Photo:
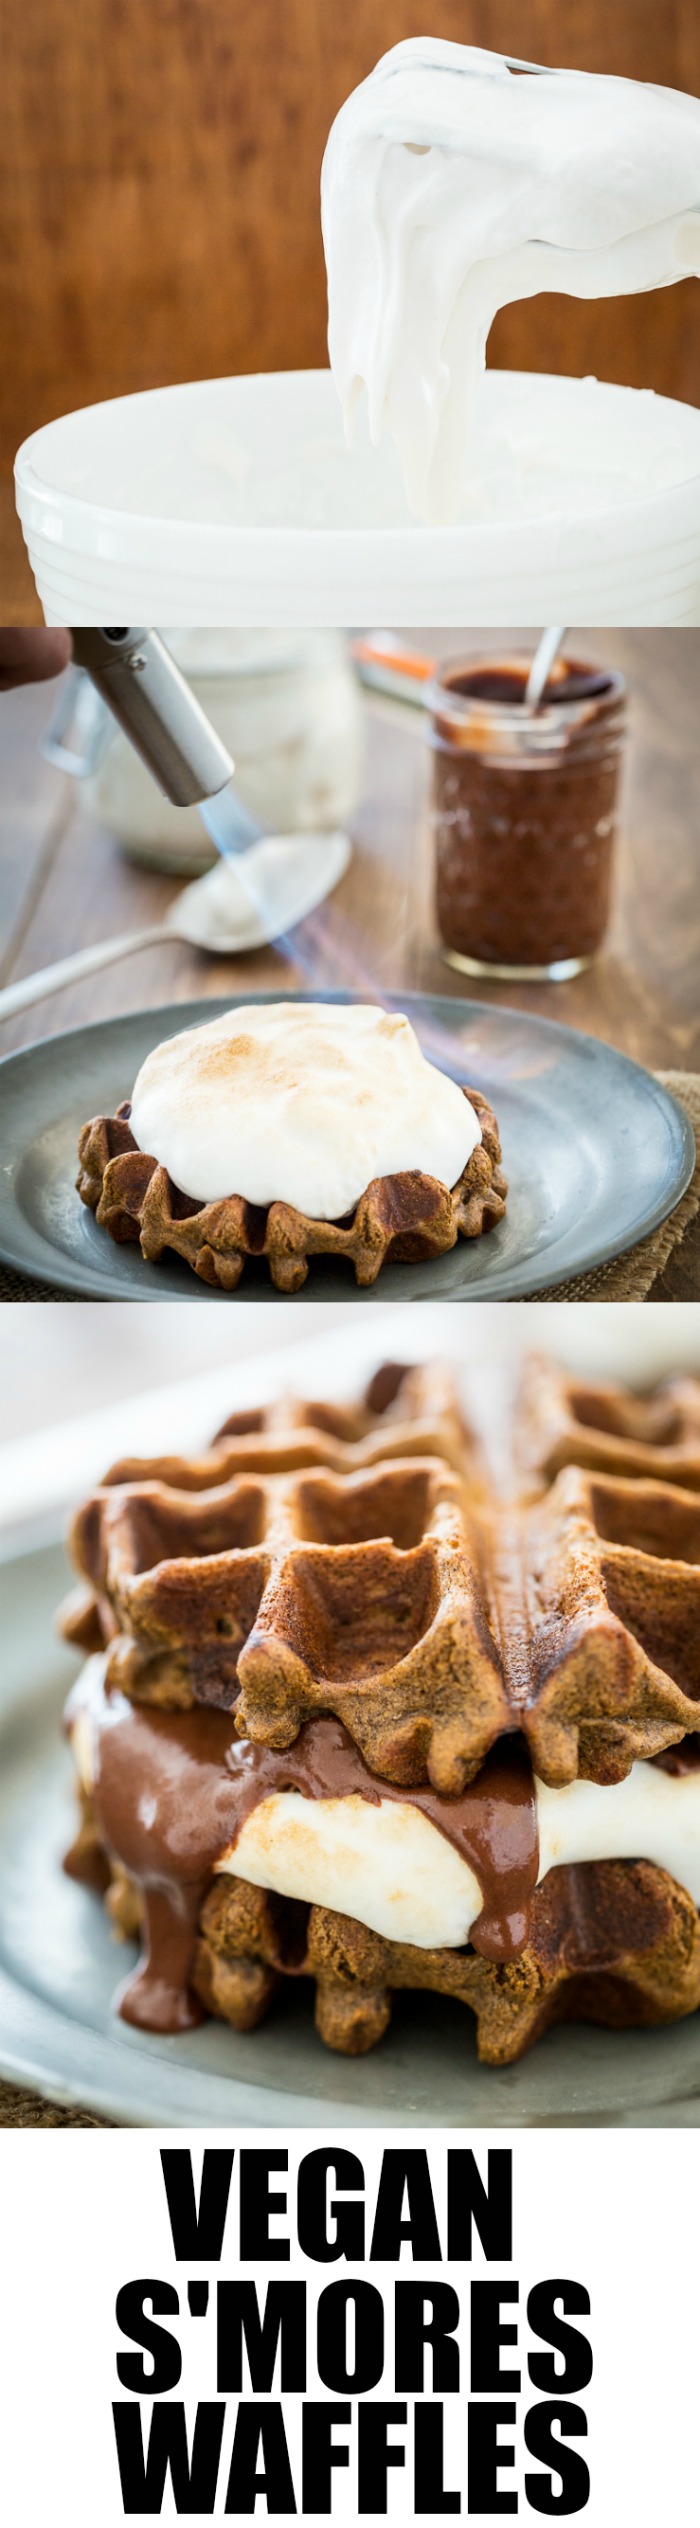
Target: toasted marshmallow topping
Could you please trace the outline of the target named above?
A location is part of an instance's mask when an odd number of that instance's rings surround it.
[[[373,1179],[416,1169],[452,1188],[482,1136],[475,1112],[457,1085],[425,1060],[408,1018],[371,1007],[288,1003],[242,1007],[161,1043],[142,1065],[133,1091],[131,1123],[138,1145],[167,1168],[177,1188],[203,1203],[238,1195],[261,1207],[282,1200],[312,1218],[338,1220],[352,1209]]]
[[[322,173],[322,218],[329,291],[329,353],[350,438],[357,406],[366,388],[372,439],[388,433],[398,447],[410,508],[432,522],[456,517],[468,462],[469,429],[491,324],[499,306],[550,289],[585,298],[647,290],[700,270],[700,101],[684,93],[624,79],[559,70],[519,73],[503,55],[423,37],[398,44],[345,102],[329,136]]]

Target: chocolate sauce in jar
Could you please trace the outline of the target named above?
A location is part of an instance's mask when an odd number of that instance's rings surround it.
[[[201,1708],[178,1714],[130,1704],[118,1690],[104,1690],[102,1661],[93,1661],[71,1700],[74,1720],[83,1701],[89,1711],[93,1744],[95,1813],[108,1850],[140,1888],[144,1910],[144,1957],[120,1996],[120,2013],[134,2024],[169,2033],[196,2024],[202,2012],[189,1987],[201,1906],[218,1860],[233,1847],[251,1810],[273,1793],[294,1789],[311,1800],[360,1796],[376,1806],[383,1800],[417,1805],[470,1866],[482,1890],[482,1908],[470,1934],[471,1943],[487,1958],[506,1962],[523,1950],[539,1861],[536,1800],[529,1759],[521,1737],[500,1741],[465,1792],[451,1799],[426,1786],[411,1790],[387,1783],[371,1773],[342,1723],[333,1717],[307,1722],[290,1750],[277,1751],[237,1736],[232,1715]]]
[[[610,904],[620,763],[624,731],[625,685],[618,672],[567,659],[557,662],[536,712],[524,705],[529,661],[507,659],[445,668],[433,689],[432,746],[437,919],[447,958],[459,967],[533,977],[575,971],[597,953],[606,931]]]

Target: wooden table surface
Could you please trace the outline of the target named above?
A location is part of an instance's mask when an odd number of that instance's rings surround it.
[[[174,941],[139,953],[59,993],[2,1026],[0,1048],[4,1052],[48,1034],[128,1010],[209,995],[299,987],[444,992],[539,1012],[602,1038],[652,1069],[700,1070],[700,633],[690,631],[607,631],[576,634],[576,652],[619,665],[630,681],[630,734],[614,914],[606,950],[587,974],[557,986],[461,982],[441,958],[432,909],[427,813],[428,754],[420,717],[368,700],[362,804],[352,820],[353,860],[341,887],[296,934],[293,964],[272,947],[244,957],[214,959]],[[0,983],[24,975],[81,945],[159,920],[177,891],[178,881],[133,867],[89,812],[79,786],[44,763],[37,745],[57,689],[43,686],[0,696]],[[700,1226],[654,1285],[653,1298],[700,1298]],[[432,634],[436,652],[495,650],[498,634]]]

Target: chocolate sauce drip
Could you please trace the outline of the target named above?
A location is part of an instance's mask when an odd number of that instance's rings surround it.
[[[454,1847],[479,1881],[483,1905],[469,1937],[485,1958],[506,1962],[525,1945],[539,1859],[536,1800],[531,1769],[522,1738],[501,1739],[464,1793],[450,1799],[427,1786],[411,1789],[387,1783],[372,1774],[341,1722],[332,1717],[310,1720],[291,1749],[279,1752],[236,1736],[232,1715],[198,1708],[179,1715],[131,1705],[118,1691],[106,1693],[94,1673],[87,1687],[95,1730],[94,1805],[105,1845],[142,1891],[146,1955],[119,1998],[122,2015],[135,2024],[168,2032],[197,2023],[198,2005],[188,1989],[201,1906],[218,1859],[235,1844],[251,1811],[273,1793],[294,1790],[313,1800],[360,1796],[375,1806],[384,1800],[417,1806]]]
[[[688,1732],[683,1740],[658,1754],[649,1760],[659,1769],[661,1769],[671,1776],[678,1778],[700,1769],[700,1732]]]

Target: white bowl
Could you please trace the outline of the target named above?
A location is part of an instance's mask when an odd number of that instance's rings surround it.
[[[493,371],[484,377],[475,429],[470,495],[457,526],[428,528],[410,520],[393,448],[347,450],[333,381],[326,371],[240,377],[167,388],[87,408],[45,426],[24,443],[16,462],[17,504],[45,617],[54,624],[133,622],[218,626],[401,624],[700,624],[700,411],[649,392],[566,378]]]

